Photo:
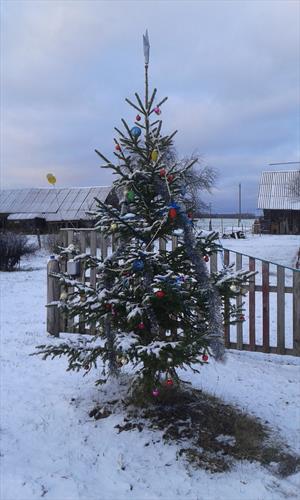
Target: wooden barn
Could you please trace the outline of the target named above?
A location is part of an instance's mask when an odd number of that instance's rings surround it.
[[[293,171],[268,171],[262,172],[259,188],[258,203],[258,208],[263,210],[263,218],[261,218],[261,225],[264,229],[273,234],[300,234],[300,169]]]
[[[67,227],[71,226],[76,227],[89,226],[92,216],[87,214],[88,211],[93,211],[96,207],[96,203],[95,198],[113,205],[117,204],[117,198],[110,186],[101,186],[97,187],[65,188],[44,188],[16,189],[0,190],[0,214],[1,230],[8,229],[30,233],[48,233],[57,231],[61,227]]]

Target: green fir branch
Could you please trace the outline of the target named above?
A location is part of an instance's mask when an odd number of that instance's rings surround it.
[[[141,109],[136,105],[133,103],[127,98],[125,98],[125,101],[138,111],[143,114],[145,114],[143,108]]]
[[[157,90],[155,87],[149,101],[147,110],[148,112],[151,108],[154,101],[155,95],[156,97]]]
[[[95,152],[109,165],[112,165],[109,159],[108,159],[101,153],[96,149],[95,148]]]
[[[141,99],[140,98],[137,92],[136,91],[135,96],[140,106],[143,111],[143,114],[146,115],[147,113],[145,108],[143,104]]]

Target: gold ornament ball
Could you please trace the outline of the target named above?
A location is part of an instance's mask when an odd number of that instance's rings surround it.
[[[117,230],[118,226],[116,223],[112,223],[110,227],[111,231],[115,232]]]
[[[120,365],[124,365],[128,363],[128,359],[126,357],[122,356],[119,356],[119,354],[116,358],[118,364]]]
[[[68,296],[67,292],[63,291],[60,295],[60,300],[65,301],[63,300],[67,300]]]
[[[153,150],[151,154],[151,160],[153,161],[157,161],[158,157],[158,152],[157,150]]]
[[[53,173],[48,173],[46,177],[47,177],[48,182],[52,185],[55,185],[56,181],[56,179],[55,175],[51,174]]]

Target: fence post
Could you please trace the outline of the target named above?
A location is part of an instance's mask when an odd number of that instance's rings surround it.
[[[256,343],[256,307],[255,284],[256,279],[255,274],[249,279],[249,295],[248,293],[249,300],[248,305],[249,305],[248,309],[249,315],[249,343],[251,351],[255,351]],[[249,257],[249,272],[255,272],[256,264],[255,258]]]
[[[300,271],[294,269],[293,274],[293,348],[296,355],[300,355]]]
[[[172,235],[172,251],[176,250],[176,249],[178,246],[178,237],[176,235]]]
[[[263,329],[263,352],[270,353],[270,322],[269,289],[269,261],[262,261],[262,309],[263,319],[262,323]]]
[[[74,230],[72,229],[68,229],[67,232],[67,245],[69,245],[73,243],[74,239]]]
[[[90,255],[92,256],[96,256],[97,254],[97,234],[95,230],[91,230],[90,235]],[[90,285],[91,287],[96,288],[96,268],[91,268],[90,273]]]
[[[100,235],[100,242],[101,256],[104,261],[107,257],[108,253],[108,240],[102,232]],[[116,250],[118,242],[118,238],[116,238],[114,243],[115,249]]]
[[[161,237],[159,239],[159,251],[161,252],[165,252],[166,250],[166,240]]]
[[[236,325],[236,329],[237,341],[236,339],[237,345],[237,349],[242,350],[243,348],[243,325],[242,321],[239,321]],[[242,254],[236,252],[236,271],[241,270],[242,268]],[[239,294],[236,299],[236,304],[238,308],[242,308],[242,296],[243,295]]]
[[[218,268],[218,253],[216,252],[210,256],[210,273],[214,273],[217,272]]]
[[[227,297],[224,300],[224,319],[225,323],[224,328],[224,337],[225,347],[229,348],[230,342],[230,325],[229,320],[230,322],[229,313],[230,305],[230,301]],[[225,249],[224,250],[224,266],[229,266],[229,261],[230,257],[229,250]]]
[[[285,354],[285,267],[277,265],[277,270],[277,349],[278,353]]]
[[[85,231],[80,231],[79,236],[80,252],[85,255],[86,249],[86,235]],[[85,328],[84,315],[80,315],[79,320],[79,333],[85,333]],[[85,271],[86,271],[85,267],[85,263],[81,263],[81,272],[80,279],[83,284],[85,283]]]
[[[58,260],[53,256],[51,256],[48,262],[47,267],[47,304],[54,302],[59,301],[60,295],[60,285],[58,279],[50,275],[52,273],[56,273],[60,272]],[[47,332],[54,336],[59,337],[60,327],[60,313],[58,309],[57,305],[47,305]]]

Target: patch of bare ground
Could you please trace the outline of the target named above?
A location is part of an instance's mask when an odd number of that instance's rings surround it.
[[[229,470],[237,461],[246,460],[251,462],[256,461],[268,468],[275,474],[282,476],[287,476],[300,470],[300,457],[293,455],[281,441],[275,438],[274,432],[267,424],[254,417],[249,415],[213,396],[199,390],[182,388],[177,386],[161,392],[160,397],[154,400],[145,402],[142,393],[135,392],[134,397],[128,398],[123,401],[124,408],[126,415],[122,424],[116,426],[119,432],[134,430],[142,432],[144,428],[163,431],[163,441],[178,443],[178,456],[184,457],[192,466],[202,468],[211,472],[223,472]],[[116,402],[107,402],[104,407],[94,408],[89,415],[95,418],[105,418],[112,413]]]

